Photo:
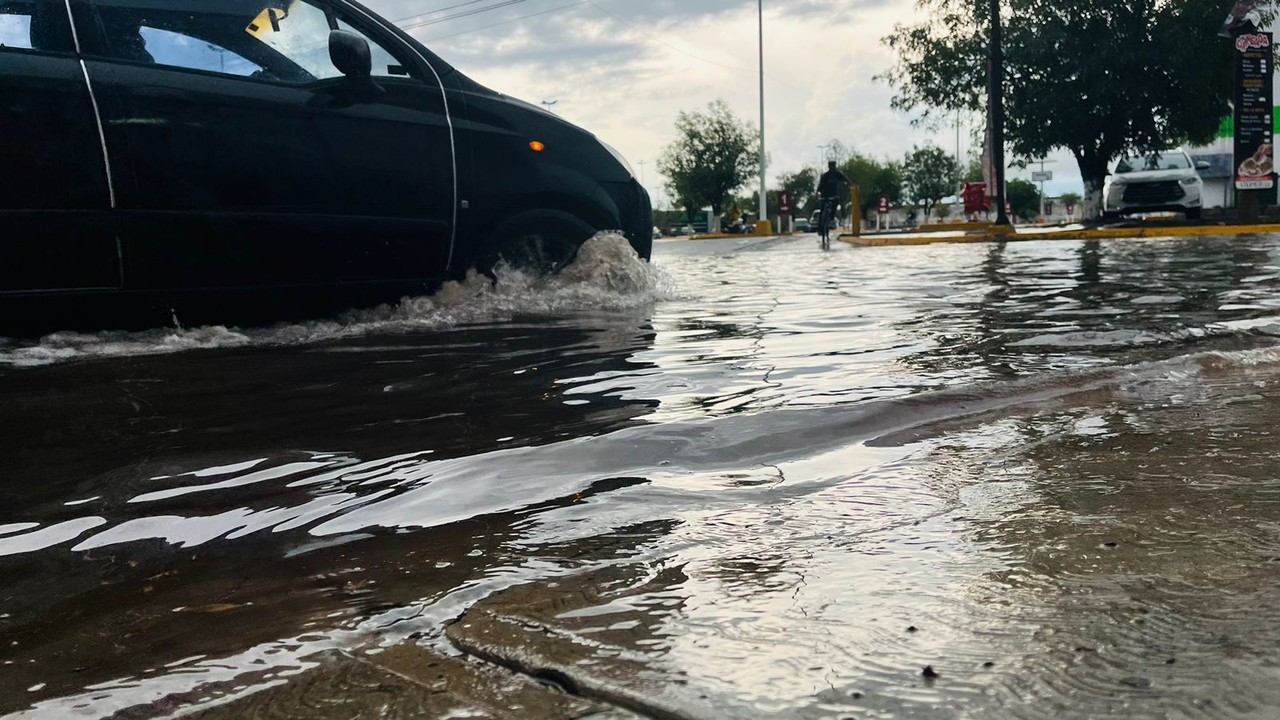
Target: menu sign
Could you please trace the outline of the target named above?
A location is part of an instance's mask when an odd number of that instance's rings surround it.
[[[1234,120],[1235,124],[1234,153],[1236,167],[1235,174],[1235,187],[1240,190],[1267,190],[1276,187],[1273,160],[1273,107],[1272,88],[1273,58],[1271,33],[1244,33],[1234,37],[1237,56],[1235,106]]]

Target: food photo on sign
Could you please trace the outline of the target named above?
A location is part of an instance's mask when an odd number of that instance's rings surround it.
[[[1271,144],[1263,144],[1249,157],[1240,163],[1237,172],[1241,177],[1249,178],[1269,177],[1273,170],[1273,152]]]

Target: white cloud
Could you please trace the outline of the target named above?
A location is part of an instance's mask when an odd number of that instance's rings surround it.
[[[673,139],[677,112],[700,109],[720,97],[741,117],[759,123],[759,89],[757,3],[739,0],[526,0],[502,9],[410,29],[412,34],[466,75],[494,89],[533,102],[556,100],[553,110],[617,147],[641,172],[656,201],[660,198],[656,161],[663,147]],[[911,125],[911,117],[890,108],[891,88],[872,78],[892,66],[893,56],[880,40],[897,24],[917,17],[913,0],[765,0],[765,126],[771,178],[819,162],[818,146],[835,138],[863,154],[898,159],[915,145],[931,141],[951,151],[957,146],[954,127],[934,133]],[[458,3],[440,0],[424,6],[420,0],[369,0],[370,7],[392,21]],[[1069,154],[1052,166],[1057,178],[1047,191],[1077,189],[1061,179],[1079,175]],[[448,10],[414,19],[417,23],[457,12]],[[970,149],[969,127],[961,137],[962,153]]]

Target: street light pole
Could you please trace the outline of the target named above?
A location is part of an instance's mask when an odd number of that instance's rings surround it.
[[[760,75],[759,79],[760,97],[760,156],[759,160],[760,174],[759,220],[768,221],[767,209],[765,135],[764,65],[763,22],[763,0],[758,0],[759,46],[759,61]]]
[[[989,108],[992,132],[991,148],[993,171],[995,176],[997,212],[996,225],[1010,225],[1006,209],[1004,148],[1003,69],[1002,29],[999,0],[990,0],[991,24],[991,73],[989,93]]]

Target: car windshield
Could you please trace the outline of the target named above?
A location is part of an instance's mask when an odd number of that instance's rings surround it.
[[[1153,154],[1141,157],[1126,156],[1118,163],[1115,170],[1116,174],[1122,174],[1134,172],[1165,170],[1190,169],[1192,166],[1187,156],[1180,152],[1172,152],[1161,154]]]

